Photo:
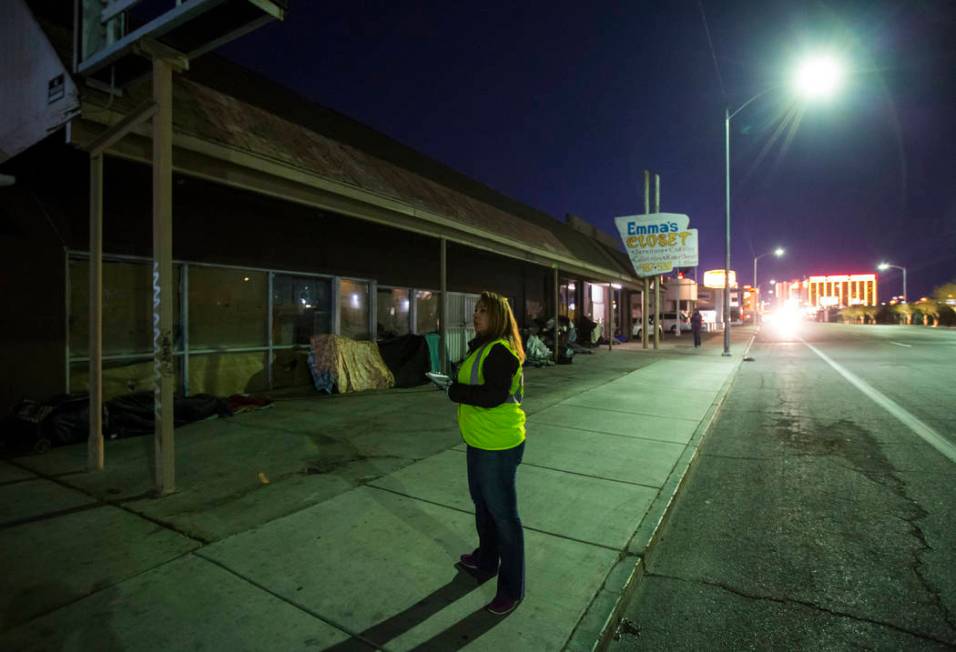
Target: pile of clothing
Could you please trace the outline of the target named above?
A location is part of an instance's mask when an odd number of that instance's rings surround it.
[[[525,343],[526,365],[537,367],[554,365],[553,353],[537,335],[530,335]]]

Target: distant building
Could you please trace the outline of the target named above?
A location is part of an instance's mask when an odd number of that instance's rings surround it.
[[[818,308],[842,308],[858,305],[874,306],[878,304],[877,289],[877,276],[874,272],[866,274],[834,275],[821,275],[811,276],[805,281],[807,294],[806,299],[807,305]]]
[[[775,303],[798,306],[808,306],[808,288],[809,284],[808,280],[792,279],[777,282],[774,288],[774,295]]]

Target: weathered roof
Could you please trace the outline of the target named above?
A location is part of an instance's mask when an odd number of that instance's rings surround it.
[[[437,215],[476,233],[487,232],[514,244],[576,261],[611,278],[634,278],[626,255],[547,215],[506,196],[350,118],[309,101],[286,88],[219,57],[209,55],[193,63],[191,71],[175,78],[173,120],[176,133],[263,158]],[[147,79],[126,89],[125,95],[110,102],[105,94],[85,88],[83,99],[85,116],[113,122],[150,96],[150,84]]]
[[[239,99],[245,104],[261,108],[383,161],[395,165],[503,212],[511,219],[515,218],[545,229],[554,235],[572,255],[593,265],[607,266],[606,246],[600,246],[599,238],[576,229],[547,214],[503,194],[381,133],[342,114],[312,102],[281,85],[217,56],[209,56],[197,61],[187,76],[203,85]],[[618,263],[610,268],[617,273],[633,276],[632,265],[619,244],[611,258]]]
[[[552,232],[426,178],[280,117],[274,114],[188,80],[180,79],[176,84],[173,117],[175,131],[237,148],[305,169],[318,175],[409,203],[472,227],[495,232],[521,242],[535,243],[540,247],[567,256],[574,255]]]

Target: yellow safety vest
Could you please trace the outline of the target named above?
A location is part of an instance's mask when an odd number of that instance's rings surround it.
[[[458,405],[458,423],[463,440],[471,447],[487,450],[503,450],[513,448],[521,444],[525,439],[526,433],[525,424],[526,418],[521,406],[524,386],[522,369],[519,361],[518,369],[512,379],[508,397],[504,403],[495,407],[487,408],[464,404]],[[483,345],[468,355],[462,363],[458,373],[458,383],[470,385],[484,385],[483,363],[494,346],[501,344],[517,359],[519,358],[510,344],[505,338],[499,338]]]

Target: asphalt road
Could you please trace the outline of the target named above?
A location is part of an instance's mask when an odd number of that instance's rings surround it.
[[[744,363],[663,530],[610,649],[956,649],[956,331],[918,327],[852,326],[804,323],[795,333],[766,325],[751,350],[754,361]]]

